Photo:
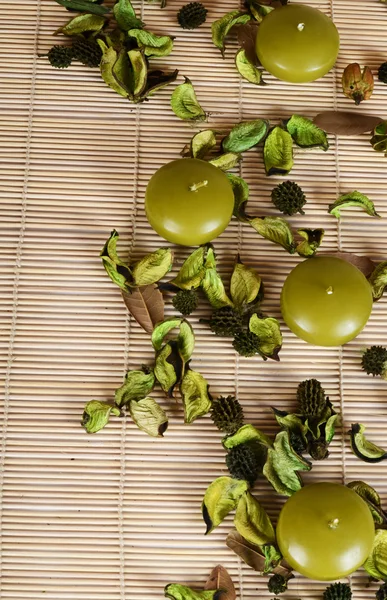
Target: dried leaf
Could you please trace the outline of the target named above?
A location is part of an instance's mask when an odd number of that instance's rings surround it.
[[[111,10],[105,6],[101,6],[94,1],[86,0],[55,0],[58,4],[70,10],[75,11],[90,13],[97,15],[103,15],[109,12]]]
[[[253,84],[262,86],[267,84],[263,79],[263,74],[262,70],[257,67],[250,59],[247,55],[245,49],[241,48],[237,53],[235,57],[235,64],[238,71],[242,78]]]
[[[152,390],[155,384],[155,377],[153,371],[145,368],[142,370],[132,370],[127,372],[125,379],[124,384],[115,391],[115,402],[117,406],[121,408],[125,405],[130,403],[132,400],[137,401],[146,397]]]
[[[280,574],[286,577],[289,575],[289,569],[280,565],[281,556],[273,546],[266,546],[263,548],[268,548],[272,559],[272,564],[269,564],[262,549],[258,545],[248,543],[236,530],[232,530],[228,535],[226,539],[227,546],[245,562],[249,566],[254,570],[260,573],[265,574],[272,572]]]
[[[329,149],[329,144],[327,134],[310,120],[295,113],[286,123],[287,130],[290,134],[297,145],[304,148],[318,147],[325,151]]]
[[[154,95],[158,90],[162,89],[171,83],[175,81],[179,72],[176,68],[176,70],[172,72],[165,72],[157,70],[148,71],[147,86],[141,98],[143,100],[148,97]]]
[[[293,166],[293,153],[292,138],[290,134],[279,126],[275,126],[270,132],[265,141],[264,148],[264,159],[266,174],[269,176],[275,174],[288,174]]]
[[[133,280],[131,269],[127,264],[118,257],[116,248],[119,237],[119,235],[116,230],[113,230],[109,238],[104,245],[100,253],[100,255],[104,267],[111,280],[123,290],[126,291],[130,291]]]
[[[249,187],[244,179],[235,175],[231,173],[226,173],[229,179],[233,189],[234,197],[234,205],[233,214],[239,221],[244,222],[248,222],[248,218],[245,211],[245,208],[249,198]]]
[[[351,443],[351,448],[356,456],[365,462],[373,463],[377,463],[383,460],[387,459],[387,453],[384,449],[367,440],[364,433],[366,428],[362,423],[356,423],[351,425],[350,435]]]
[[[325,233],[324,229],[311,229],[306,228],[302,229],[298,229],[297,232],[303,239],[303,241],[299,242],[296,247],[296,252],[301,256],[307,258],[314,256],[317,250],[320,246]]]
[[[143,286],[155,283],[163,277],[171,270],[173,263],[173,252],[168,248],[163,248],[149,254],[132,266],[132,272],[134,283],[138,286]]]
[[[256,67],[260,64],[256,53],[256,40],[258,29],[258,25],[255,21],[251,20],[244,25],[239,25],[237,29],[237,36],[238,42],[241,47],[245,52],[246,59],[253,65]]]
[[[189,361],[192,355],[194,349],[195,343],[195,336],[192,328],[190,324],[183,318],[180,325],[180,332],[177,338],[177,346],[180,354],[185,362]]]
[[[224,171],[231,169],[238,165],[238,163],[242,160],[242,156],[240,154],[232,152],[228,152],[218,156],[214,158],[209,161],[211,164]]]
[[[201,283],[201,287],[212,307],[216,310],[225,306],[232,306],[232,302],[228,297],[225,290],[223,282],[217,271],[215,254],[211,246],[208,250],[205,265],[205,273]]]
[[[382,120],[382,118],[376,117],[370,115],[360,114],[356,112],[334,111],[326,111],[316,115],[313,120],[314,124],[321,128],[328,133],[345,136],[355,136],[373,130]]]
[[[213,22],[211,27],[212,33],[212,40],[214,44],[221,52],[224,59],[225,45],[225,39],[232,28],[237,25],[243,25],[252,19],[250,14],[243,13],[238,10],[234,10],[225,14],[223,17]]]
[[[171,600],[221,600],[221,594],[216,590],[195,591],[188,587],[180,584],[168,584],[164,589],[164,593],[165,597]]]
[[[212,130],[205,130],[199,132],[193,136],[190,147],[191,151],[190,153],[193,158],[203,159],[210,151],[216,145],[216,141],[215,132]]]
[[[185,423],[189,424],[198,418],[208,413],[211,407],[211,399],[209,393],[209,386],[207,382],[201,374],[188,368],[180,384],[180,390],[184,407]]]
[[[168,426],[168,418],[165,412],[157,403],[153,398],[147,397],[138,401],[134,400],[131,401],[129,407],[130,414],[132,419],[138,428],[142,431],[153,437],[162,437]]]
[[[298,439],[302,441],[306,449],[307,445],[307,440],[306,436],[308,432],[308,424],[306,420],[299,415],[292,413],[288,413],[285,411],[281,411],[273,407],[272,408],[273,412],[277,421],[281,428],[296,435]]]
[[[223,476],[213,481],[206,490],[202,505],[202,514],[207,527],[206,534],[210,533],[213,529],[217,527],[231,511],[235,509],[241,496],[248,490],[248,483],[244,480],[231,479],[231,477]]]
[[[328,255],[339,258],[348,262],[352,264],[356,267],[368,278],[375,269],[375,264],[372,260],[365,256],[360,256],[349,252],[341,252],[331,253]]]
[[[387,261],[382,261],[384,262],[379,263],[370,275],[369,280],[372,289],[372,293],[374,300],[379,300],[382,296],[387,285]]]
[[[376,529],[373,548],[363,567],[369,575],[371,577],[377,580],[387,581],[387,530],[381,529]]]
[[[178,350],[177,343],[174,341],[169,342],[157,353],[155,362],[154,373],[162,389],[169,397],[173,397],[173,392],[175,387],[181,380],[184,370],[185,364]]]
[[[222,590],[222,595],[220,596],[220,600],[236,600],[236,594],[234,585],[228,572],[223,566],[217,565],[212,571],[204,587],[205,590]]]
[[[134,101],[138,100],[141,97],[147,86],[147,80],[148,68],[146,59],[144,55],[144,51],[137,49],[132,49],[127,53],[132,69],[132,87],[131,91]]]
[[[117,23],[118,27],[123,31],[127,32],[133,28],[142,28],[144,24],[137,17],[130,0],[118,0],[113,9],[113,13]]]
[[[180,118],[184,120],[199,121],[205,120],[206,115],[199,103],[196,96],[194,88],[190,80],[185,77],[185,83],[178,85],[173,92],[170,101],[173,112]]]
[[[257,442],[262,445],[266,447],[272,447],[273,444],[268,436],[259,430],[255,428],[252,424],[246,424],[239,428],[235,434],[227,436],[223,439],[222,443],[225,448],[229,450],[233,448],[242,444],[247,444],[253,442]]]
[[[269,317],[260,318],[257,314],[253,314],[250,318],[249,325],[249,330],[259,338],[259,353],[265,358],[270,358],[279,361],[279,356],[278,356],[282,346],[282,336],[279,323],[277,319]]]
[[[248,542],[260,546],[269,543],[275,543],[275,533],[271,521],[266,512],[256,499],[249,492],[245,492],[241,497],[238,503],[234,519],[234,523],[237,530]]]
[[[205,262],[207,253],[210,246],[208,245],[201,246],[192,252],[188,258],[184,262],[175,279],[174,278],[170,283],[183,290],[187,290],[196,289],[200,286],[206,271]]]
[[[382,525],[386,523],[387,519],[386,513],[382,510],[380,497],[376,490],[363,481],[354,481],[347,484],[347,486],[355,491],[367,504],[370,510],[373,517],[374,521],[377,525]]]
[[[136,39],[138,46],[144,50],[145,56],[150,57],[155,56],[160,57],[167,56],[173,51],[173,41],[171,37],[167,36],[158,36],[149,31],[137,28],[133,28],[128,31],[129,36]]]
[[[157,286],[153,284],[144,287],[136,288],[130,293],[122,292],[123,299],[127,308],[133,317],[144,330],[151,334],[155,326],[155,325],[164,319],[164,302],[162,294],[157,288]]]
[[[153,331],[151,339],[153,347],[157,351],[161,349],[163,343],[166,336],[175,328],[180,326],[183,320],[183,317],[171,317],[156,325]]]
[[[262,282],[260,277],[254,269],[248,267],[238,260],[235,264],[234,267],[230,282],[230,292],[233,303],[235,307],[242,308],[244,305],[256,302],[258,296],[260,292]]]
[[[84,14],[76,16],[67,23],[54,32],[54,35],[61,33],[67,36],[74,36],[79,35],[83,33],[92,31],[97,32],[101,31],[104,26],[105,26],[106,20],[105,18],[96,14]]]
[[[129,60],[129,57],[126,49],[122,48],[119,52],[116,60],[112,66],[111,70],[111,74],[115,80],[118,87],[122,92],[122,96],[124,91],[130,100],[134,100],[133,94],[134,84],[134,75],[132,66]]]
[[[86,404],[82,419],[81,424],[89,434],[96,433],[107,425],[111,414],[116,416],[120,416],[121,412],[119,408],[113,404],[108,402],[101,402],[96,400],[92,400]]]
[[[254,0],[247,0],[247,5],[249,9],[255,20],[259,23],[261,23],[264,17],[272,11],[274,7],[267,5],[262,4]]]
[[[294,254],[296,245],[292,231],[289,225],[285,219],[281,217],[270,217],[258,218],[250,219],[249,223],[262,237],[282,246],[291,254]]]
[[[222,147],[225,152],[234,153],[241,153],[255,146],[264,139],[269,128],[269,124],[268,120],[258,119],[256,120],[240,122],[234,126],[230,132],[222,141]]]
[[[297,454],[290,445],[289,438],[289,433],[286,431],[282,431],[277,434],[272,448],[268,449],[267,459],[263,469],[263,473],[276,491],[280,494],[290,496],[302,487],[302,481],[298,471],[309,471],[311,468],[311,464]]]
[[[370,141],[371,145],[372,145],[374,150],[378,152],[387,152],[387,121],[382,121],[384,122],[378,124],[373,131],[373,135]]]
[[[374,78],[371,70],[368,66],[364,66],[363,71],[358,63],[352,63],[345,68],[342,77],[342,86],[344,95],[354,100],[356,105],[358,105],[363,101],[369,99],[372,95],[374,87]]]
[[[118,59],[118,55],[116,50],[112,47],[108,47],[102,39],[96,39],[103,53],[100,65],[100,70],[102,78],[108,86],[112,88],[115,92],[124,97],[128,97],[128,90],[119,83],[113,73],[113,69]]]
[[[328,212],[333,215],[337,218],[341,218],[341,210],[352,206],[357,207],[361,207],[367,214],[371,216],[380,217],[379,213],[376,213],[375,208],[373,203],[368,197],[361,193],[355,190],[355,191],[342,195],[332,204],[329,205]]]

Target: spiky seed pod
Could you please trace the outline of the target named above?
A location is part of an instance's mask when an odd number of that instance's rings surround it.
[[[183,6],[178,12],[177,17],[178,22],[183,29],[194,29],[198,27],[205,22],[207,13],[207,9],[199,2],[191,2]]]
[[[185,315],[189,315],[197,308],[199,300],[196,290],[179,290],[173,298],[172,303],[176,310],[178,310],[181,314]]]
[[[289,436],[290,445],[295,452],[301,455],[302,453],[306,451],[307,447],[305,441],[301,435],[293,431],[290,431]]]
[[[231,435],[235,433],[243,424],[244,419],[242,407],[237,399],[233,396],[230,395],[226,397],[220,397],[217,399],[213,400],[211,410],[211,417],[216,427],[221,431]]]
[[[387,83],[387,62],[385,62],[381,64],[378,70],[378,78],[381,82],[386,83]]]
[[[63,46],[59,45],[54,45],[49,51],[47,56],[50,63],[53,67],[62,69],[67,68],[70,66],[73,59],[73,52],[72,47]]]
[[[254,356],[255,354],[259,353],[260,343],[258,336],[253,333],[249,331],[241,331],[236,333],[233,343],[233,347],[241,356],[248,357]]]
[[[253,486],[261,470],[261,462],[257,453],[253,446],[249,444],[240,444],[230,449],[226,457],[226,464],[231,476],[236,479],[242,479],[247,481],[252,486]]]
[[[278,574],[273,574],[268,581],[267,585],[269,592],[274,594],[277,595],[282,593],[286,591],[287,587],[288,579],[283,576],[284,575]]]
[[[293,215],[298,212],[304,214],[302,208],[306,202],[306,198],[304,193],[300,186],[298,186],[295,182],[289,181],[284,181],[274,188],[271,193],[271,199],[276,208],[286,215]]]
[[[351,588],[348,584],[344,583],[334,583],[326,588],[323,594],[323,600],[351,600],[352,594]]]
[[[372,374],[374,376],[382,375],[385,369],[387,360],[387,348],[380,346],[372,346],[363,353],[362,359],[362,367],[364,371],[368,374]]]
[[[300,383],[297,390],[297,397],[301,414],[307,417],[319,417],[326,406],[326,396],[321,384],[318,380],[314,379],[306,380]]]
[[[387,583],[383,583],[376,592],[376,599],[379,600],[387,600]]]
[[[219,336],[232,337],[243,328],[243,319],[242,314],[227,306],[214,311],[208,323],[212,331]]]
[[[79,61],[87,67],[94,68],[99,66],[102,58],[102,51],[98,43],[94,40],[88,40],[82,37],[77,37],[74,41],[72,46],[74,59]]]

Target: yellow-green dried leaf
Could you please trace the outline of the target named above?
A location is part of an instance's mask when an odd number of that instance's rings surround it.
[[[211,164],[224,171],[231,169],[238,165],[238,164],[242,159],[242,155],[234,152],[228,152],[214,158],[209,161]]]
[[[324,430],[325,440],[327,444],[330,444],[335,434],[335,429],[336,423],[338,419],[338,415],[336,414],[332,414],[328,419],[326,422]]]
[[[111,403],[92,400],[86,404],[82,419],[81,424],[85,429],[87,433],[96,433],[107,425],[111,414],[116,416],[120,416],[121,412],[119,408]]]
[[[196,289],[200,286],[206,270],[205,267],[205,261],[209,246],[205,245],[198,248],[191,253],[189,257],[185,260],[176,277],[176,278],[171,281],[172,284],[183,290],[187,290]]]
[[[90,13],[98,15],[103,15],[109,12],[111,10],[106,7],[96,3],[95,0],[55,0],[59,5],[63,6],[68,9],[75,11]]]
[[[176,80],[178,74],[178,70],[171,72],[164,72],[156,69],[148,72],[147,83],[147,87],[142,96],[142,99],[152,96],[159,90],[165,87]]]
[[[153,371],[139,370],[132,370],[127,373],[125,379],[124,384],[115,391],[115,402],[120,408],[133,400],[137,401],[146,397],[152,390],[155,384],[155,377]]]
[[[216,144],[216,140],[215,131],[208,129],[210,130],[204,130],[199,132],[193,136],[190,147],[191,151],[190,153],[193,158],[203,159],[211,150]]]
[[[367,504],[373,517],[375,523],[379,525],[386,523],[386,515],[382,509],[380,497],[376,490],[366,483],[362,481],[353,481],[347,484],[347,486],[355,491]]]
[[[277,319],[270,317],[259,318],[257,314],[253,314],[250,319],[249,324],[249,330],[259,338],[259,351],[263,356],[277,360],[279,360],[278,355],[282,345],[282,336],[279,323]]]
[[[291,254],[294,254],[296,246],[293,233],[287,221],[281,217],[267,217],[261,218],[257,217],[250,220],[249,223],[262,237],[282,246]]]
[[[288,413],[285,411],[281,411],[273,407],[272,409],[274,413],[276,419],[281,428],[285,430],[293,433],[303,441],[306,448],[307,442],[306,436],[308,432],[308,425],[307,421],[303,420],[299,415],[292,413]]]
[[[126,32],[133,28],[141,28],[143,25],[142,21],[138,19],[131,3],[130,0],[118,0],[113,9],[114,16],[116,20],[118,27],[122,30]]]
[[[133,282],[132,273],[128,265],[119,258],[117,252],[116,248],[119,237],[119,235],[116,230],[113,230],[109,238],[100,253],[100,255],[104,267],[111,280],[122,289],[125,291],[129,291]]]
[[[183,318],[180,325],[180,332],[177,338],[177,344],[179,352],[185,362],[189,361],[192,355],[194,349],[195,343],[195,336],[192,328],[190,324]]]
[[[246,424],[239,428],[235,434],[225,437],[222,442],[224,447],[229,450],[234,447],[239,445],[248,443],[253,442],[257,442],[267,447],[272,447],[272,442],[268,436],[250,424]]]
[[[374,128],[372,137],[370,141],[371,145],[372,145],[374,150],[378,152],[387,152],[387,121],[383,121],[383,122],[379,124]]]
[[[387,452],[382,448],[367,440],[364,433],[366,429],[364,425],[360,423],[352,424],[350,432],[351,446],[352,450],[356,456],[365,462],[374,463],[387,459]]]
[[[329,205],[328,212],[333,215],[337,218],[341,218],[341,210],[350,207],[359,207],[363,209],[367,214],[371,216],[380,217],[379,213],[376,213],[374,205],[372,201],[365,195],[355,190],[355,191],[342,195],[332,204]]]
[[[387,261],[382,261],[384,262],[379,263],[371,274],[369,278],[369,282],[371,286],[374,300],[377,300],[381,298],[387,285]]]
[[[228,177],[232,186],[234,195],[234,205],[233,214],[238,220],[243,222],[247,222],[248,220],[245,210],[249,197],[249,187],[244,179],[235,175],[231,173],[227,173],[227,177]]]
[[[112,88],[115,92],[124,97],[128,97],[128,92],[117,80],[113,72],[113,68],[118,58],[117,51],[112,47],[108,47],[102,39],[96,39],[102,51],[102,57],[100,65],[100,70],[102,78],[108,86]]]
[[[324,229],[311,229],[305,228],[303,229],[298,229],[297,232],[303,239],[303,241],[299,242],[296,247],[296,252],[301,256],[307,258],[314,256],[317,250],[320,246],[323,239],[325,233]]]
[[[169,342],[157,353],[155,362],[154,373],[162,389],[170,397],[174,396],[173,395],[174,386],[180,382],[184,369],[184,362],[177,348],[176,342]]]
[[[230,293],[234,306],[241,309],[244,305],[252,303],[256,301],[261,288],[261,279],[257,272],[253,269],[248,267],[241,262],[236,262],[233,271],[230,282]]]
[[[183,377],[180,387],[180,390],[184,407],[185,423],[191,423],[196,419],[208,413],[211,407],[211,401],[208,390],[209,390],[209,385],[203,376],[199,373],[190,369],[188,369]]]
[[[107,20],[102,16],[94,14],[82,14],[73,18],[65,25],[59,28],[54,34],[55,35],[61,33],[68,36],[74,36],[79,35],[85,32],[97,32],[101,31],[104,26]]]
[[[153,437],[162,437],[168,426],[168,418],[165,412],[157,403],[153,398],[147,397],[138,401],[132,400],[129,405],[129,411],[132,419],[139,429],[144,432]]]
[[[145,89],[147,85],[147,80],[148,68],[146,59],[145,59],[143,50],[133,49],[128,52],[128,57],[131,64],[132,70],[133,75],[132,94],[135,98],[141,96]]]
[[[135,38],[140,48],[144,49],[145,56],[150,57],[154,56],[161,57],[169,55],[172,51],[173,47],[173,41],[171,37],[167,36],[160,36],[153,34],[153,33],[143,29],[133,28],[128,31],[128,36]]]
[[[232,302],[227,296],[223,282],[220,276],[215,268],[210,268],[205,271],[204,277],[201,283],[201,287],[212,307],[216,310],[225,306],[232,306]]]
[[[132,273],[135,284],[139,286],[149,285],[158,281],[163,277],[171,270],[173,262],[173,254],[170,248],[163,248],[149,254],[132,266]]]
[[[161,323],[157,324],[153,331],[151,339],[153,347],[156,351],[160,350],[165,338],[171,330],[175,328],[180,326],[183,319],[178,317],[173,317],[165,320]]]
[[[329,149],[329,144],[327,134],[310,120],[295,113],[286,123],[287,132],[288,131],[297,145],[303,148],[307,148],[318,147],[325,151]]]
[[[170,600],[221,600],[221,595],[224,595],[218,591],[220,590],[211,590],[197,591],[193,590],[187,586],[179,584],[168,584],[164,589],[164,596]]]
[[[278,126],[273,128],[265,140],[264,149],[264,161],[266,173],[269,176],[275,174],[280,174],[287,175],[293,166],[293,144],[291,135],[279,126]]]
[[[213,529],[217,527],[231,511],[235,509],[241,496],[248,490],[248,483],[244,480],[237,480],[224,476],[218,478],[210,484],[205,493],[202,505],[202,514],[207,527],[206,534],[210,533]]]
[[[377,580],[387,581],[387,530],[381,529],[377,529],[375,533],[374,544],[372,550],[363,567],[370,576],[371,577]]]
[[[276,436],[273,447],[268,449],[267,459],[263,469],[263,473],[276,491],[280,494],[290,496],[302,487],[302,481],[298,471],[310,471],[311,465],[296,453],[292,448],[289,441],[289,433],[286,431],[281,431]]]
[[[254,0],[248,0],[247,5],[249,9],[255,20],[259,23],[261,23],[264,17],[268,14],[273,10],[274,10],[274,7],[268,5],[264,5],[259,3]]]
[[[133,101],[133,95],[134,79],[132,67],[130,63],[127,51],[123,47],[118,53],[117,59],[112,67],[112,74],[117,83],[121,90],[125,91],[128,97]],[[113,43],[110,47],[114,47]]]
[[[222,140],[222,147],[225,152],[241,153],[255,146],[265,138],[269,128],[269,121],[262,119],[257,119],[250,121],[243,121],[234,126],[228,135]]]
[[[212,40],[214,44],[221,52],[224,58],[225,44],[225,39],[228,34],[233,27],[237,25],[242,25],[246,23],[251,20],[251,15],[244,13],[242,13],[238,10],[234,10],[226,14],[221,18],[213,22],[211,27],[212,33]]]
[[[205,120],[206,115],[199,103],[196,96],[194,88],[191,82],[188,78],[185,78],[185,83],[178,85],[173,92],[171,98],[171,107],[176,116],[184,120],[199,121]]]
[[[275,543],[275,533],[271,521],[266,512],[256,499],[248,492],[242,495],[238,503],[234,519],[234,523],[237,530],[247,542],[261,546],[265,544]]]
[[[237,53],[235,57],[235,61],[236,67],[238,71],[242,78],[253,84],[262,86],[266,84],[263,78],[262,70],[260,69],[250,61],[246,53],[245,49],[241,48]]]

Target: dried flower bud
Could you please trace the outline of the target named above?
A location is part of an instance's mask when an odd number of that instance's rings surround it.
[[[356,105],[358,105],[363,101],[369,99],[372,95],[374,87],[374,78],[372,72],[368,66],[364,67],[363,71],[358,63],[352,63],[345,68],[342,78],[342,84],[344,95],[354,100]]]

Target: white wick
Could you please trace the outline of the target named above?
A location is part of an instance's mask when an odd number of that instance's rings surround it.
[[[334,287],[330,286],[326,289],[326,293],[329,295],[333,294],[333,288]]]
[[[300,23],[297,25],[297,29],[300,31],[303,31],[305,27],[305,23]]]

